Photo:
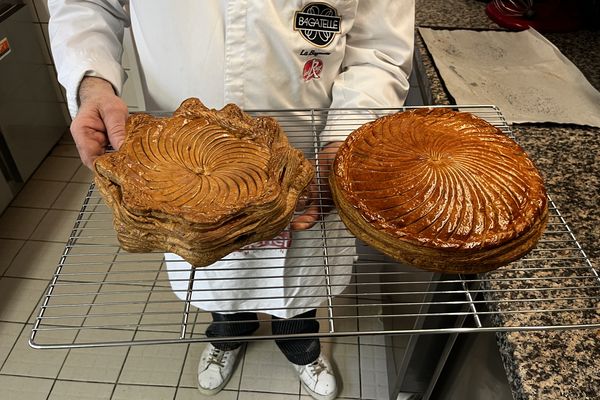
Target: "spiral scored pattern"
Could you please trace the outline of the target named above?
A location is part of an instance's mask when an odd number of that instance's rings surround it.
[[[156,118],[146,114],[134,115],[128,122],[128,135],[119,151],[100,159],[95,169],[121,188],[123,202],[129,210],[142,212],[146,210],[160,211],[170,215],[177,215],[199,223],[226,217],[252,204],[273,201],[279,184],[279,174],[273,162],[280,152],[288,153],[287,140],[275,122],[262,126],[261,120],[249,118],[236,107],[229,106],[220,111],[209,110],[195,99],[187,100],[170,118]]]
[[[143,251],[158,250],[174,252],[196,266],[204,266],[249,243],[272,238],[282,231],[292,217],[299,194],[310,182],[314,174],[312,166],[299,151],[290,146],[285,135],[275,120],[270,118],[252,118],[232,104],[221,110],[209,110],[197,99],[187,99],[170,118],[158,118],[145,114],[138,114],[129,118],[126,129],[127,136],[119,151],[99,157],[95,163],[97,186],[114,214],[114,225],[123,248],[129,251]]]
[[[157,130],[147,127],[145,132],[135,137],[128,145],[127,151],[134,162],[131,169],[146,180],[149,195],[155,202],[167,205],[171,208],[180,209],[190,208],[201,213],[212,212],[216,213],[230,210],[232,205],[241,206],[252,202],[263,193],[269,179],[267,175],[267,167],[270,157],[269,149],[254,142],[238,138],[218,125],[202,119],[189,119],[179,118],[168,123],[171,134],[166,135],[164,130]]]
[[[487,122],[467,113],[459,113],[444,109],[420,109],[384,117],[360,128],[352,134],[341,148],[336,158],[332,180],[336,202],[350,225],[360,225],[361,233],[357,236],[385,234],[385,247],[399,241],[423,248],[448,249],[462,253],[497,248],[525,234],[547,214],[546,194],[541,176],[523,150],[512,140]]]

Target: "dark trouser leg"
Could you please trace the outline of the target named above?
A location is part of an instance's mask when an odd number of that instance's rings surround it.
[[[277,339],[276,342],[282,352],[290,362],[299,365],[306,365],[316,360],[320,354],[320,342],[318,337],[305,339]],[[287,334],[312,333],[318,333],[319,329],[319,322],[315,319],[316,315],[316,310],[312,310],[288,319],[284,319],[272,316],[272,331],[274,335]]]
[[[259,328],[257,313],[247,312],[242,313],[228,314],[212,313],[213,322],[209,326],[206,331],[206,337],[220,337],[245,336],[250,335]],[[233,350],[241,346],[243,342],[222,341],[224,342],[212,342],[213,346],[220,350],[227,351]]]

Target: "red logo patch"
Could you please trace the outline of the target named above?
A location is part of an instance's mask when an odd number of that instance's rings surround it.
[[[323,69],[323,61],[319,59],[314,58],[309,60],[304,64],[303,73],[303,77],[304,81],[308,81],[314,79],[319,79],[321,73]]]

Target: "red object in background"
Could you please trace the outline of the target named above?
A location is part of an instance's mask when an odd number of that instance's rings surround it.
[[[501,27],[513,30],[524,30],[531,27],[540,32],[567,32],[577,30],[582,28],[584,24],[584,16],[578,1],[546,0],[534,1],[531,10],[531,16],[517,15],[506,10],[502,4],[510,3],[515,4],[509,0],[497,0],[489,2],[485,9],[488,16]]]
[[[0,59],[4,57],[3,56],[9,53],[11,49],[7,38],[4,38],[0,40]]]

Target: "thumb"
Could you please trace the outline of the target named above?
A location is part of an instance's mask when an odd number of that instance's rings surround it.
[[[102,117],[105,125],[107,136],[112,147],[116,150],[120,148],[124,140],[126,134],[125,127],[128,114],[127,106],[124,103],[120,104],[120,98],[118,102],[108,105],[101,110]]]

